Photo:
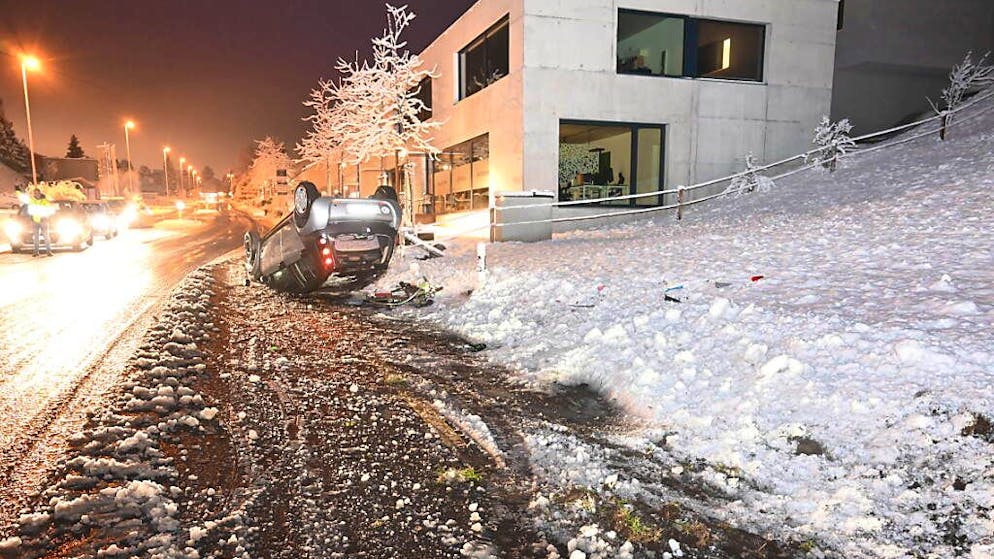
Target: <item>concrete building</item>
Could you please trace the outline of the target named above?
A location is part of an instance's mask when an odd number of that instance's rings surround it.
[[[817,119],[830,112],[838,0],[479,0],[420,55],[428,66],[437,68],[438,77],[424,87],[434,119],[445,123],[433,138],[444,154],[435,163],[414,157],[415,207],[429,219],[449,213],[486,208],[495,192],[546,189],[562,199],[588,199],[648,192],[699,182],[741,170],[749,152],[766,162],[808,149]],[[369,195],[379,181],[389,181],[392,160],[363,167],[314,167],[307,176],[317,184],[329,184],[329,190]],[[610,207],[663,204],[671,201],[655,196],[611,203]]]
[[[888,128],[900,122],[914,120],[916,116],[931,109],[925,97],[936,100],[946,85],[951,67],[960,62],[968,51],[973,51],[976,59],[994,48],[994,2],[987,0],[845,0],[839,23],[832,111],[833,119],[850,118],[857,133],[865,133]]]

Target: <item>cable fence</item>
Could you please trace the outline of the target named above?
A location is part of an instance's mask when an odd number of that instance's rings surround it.
[[[450,235],[436,236],[436,241],[447,240],[490,229],[492,239],[495,229],[542,224],[558,224],[630,216],[648,215],[671,210],[676,212],[677,219],[682,219],[683,209],[737,193],[730,186],[737,180],[752,176],[761,176],[775,181],[837,161],[852,158],[887,149],[936,134],[944,140],[948,130],[976,120],[994,110],[994,103],[965,116],[961,116],[965,111],[994,96],[993,89],[975,96],[955,109],[943,111],[930,117],[901,125],[851,138],[856,147],[850,151],[828,155],[828,147],[818,147],[771,163],[749,168],[740,172],[690,185],[641,193],[577,200],[567,200],[536,203],[525,206],[530,210],[546,208],[551,209],[592,207],[606,210],[595,214],[552,217],[544,219],[501,222],[496,220],[497,213],[521,208],[520,206],[496,207],[490,205],[490,222],[466,229],[457,229]],[[630,202],[647,198],[660,198],[676,195],[677,201],[673,203],[626,209],[610,209],[603,204],[614,202]],[[726,186],[722,191],[690,199],[689,195],[703,188]],[[444,229],[451,223],[437,221],[429,224],[420,224],[412,229],[415,236],[418,229],[436,227]],[[865,144],[878,139],[886,141],[870,146]],[[918,128],[924,129],[905,136],[900,135]],[[455,216],[449,222],[472,217]],[[769,176],[762,174],[774,170],[779,172]]]

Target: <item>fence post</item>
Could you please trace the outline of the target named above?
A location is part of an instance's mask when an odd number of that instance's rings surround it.
[[[943,112],[941,120],[940,128],[939,132],[940,140],[945,140],[946,136],[948,114],[947,112]]]
[[[677,191],[677,220],[682,220],[682,209],[684,201],[685,191],[684,186],[678,186]]]

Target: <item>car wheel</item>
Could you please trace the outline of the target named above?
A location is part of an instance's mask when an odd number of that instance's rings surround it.
[[[261,236],[254,230],[246,233],[244,237],[244,246],[246,261],[246,268],[254,279],[259,280],[259,262],[261,250]]]
[[[15,254],[19,253],[22,251],[22,247],[19,245],[11,245],[11,252]]]
[[[88,246],[92,247],[94,243],[94,237],[91,232],[91,234],[86,242],[87,246]]]
[[[296,188],[294,192],[293,217],[294,223],[298,229],[303,228],[306,224],[314,201],[320,197],[320,193],[315,185],[310,182],[306,181],[300,183]]]

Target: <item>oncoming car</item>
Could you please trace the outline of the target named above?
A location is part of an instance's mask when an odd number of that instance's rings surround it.
[[[105,239],[110,239],[118,235],[119,231],[119,226],[117,217],[112,212],[108,204],[100,201],[87,201],[80,204],[86,213],[90,224],[94,234],[102,235]]]
[[[87,214],[78,202],[70,201],[58,201],[51,203],[55,211],[49,219],[48,231],[52,248],[71,248],[79,252],[86,245],[92,246],[94,241],[93,233]],[[20,207],[16,216],[5,223],[4,228],[13,253],[33,249],[34,237],[34,223],[28,213],[29,205],[25,204]],[[44,233],[43,229],[40,245],[43,249],[45,245]]]
[[[264,235],[251,231],[245,234],[246,268],[251,278],[280,291],[303,293],[314,291],[333,279],[355,288],[370,283],[386,270],[396,245],[401,214],[395,191],[389,187],[380,187],[372,199],[360,199],[323,197],[311,182],[302,182],[295,188],[293,210]]]

